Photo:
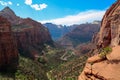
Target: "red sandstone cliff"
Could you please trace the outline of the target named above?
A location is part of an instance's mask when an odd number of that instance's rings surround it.
[[[14,32],[14,36],[17,42],[19,53],[23,55],[24,56],[33,58],[36,56],[34,55],[39,55],[40,53],[43,48],[44,44],[52,44],[53,41],[52,40],[49,32],[47,28],[46,28],[40,23],[29,18],[24,19],[17,16],[15,14],[9,7],[4,8],[1,12],[0,10],[0,15],[6,18],[11,22],[12,26],[12,31]]]
[[[79,77],[79,80],[119,80],[120,78],[120,53],[119,55],[120,51],[120,0],[116,0],[118,1],[109,8],[111,9],[108,9],[104,16],[102,20],[100,32],[98,34],[95,41],[98,40],[97,44],[98,43],[103,42],[103,47],[110,46],[112,47],[112,51],[111,53],[106,55],[106,59],[100,58],[97,53],[97,55],[95,55],[87,60],[86,65],[82,73]]]
[[[52,40],[50,35],[48,29],[43,26],[39,23],[31,19],[27,18],[28,19],[23,19],[23,21],[20,21],[22,22],[18,24],[13,26],[14,29],[12,29],[14,33],[14,35],[17,41],[18,47],[19,50],[21,54],[27,57],[35,58],[34,57],[36,56],[34,55],[39,55],[41,51],[43,48],[44,44],[52,44]]]
[[[106,45],[116,46],[120,44],[120,20],[119,22],[120,18],[120,0],[119,0],[114,4],[112,5],[110,9],[107,10],[102,20],[101,28],[99,34],[99,41],[103,41],[105,44],[103,45],[108,46]]]
[[[18,51],[16,47],[16,43],[13,36],[11,29],[11,25],[9,21],[8,23],[8,20],[0,16],[0,71],[9,71],[7,70],[11,71],[15,70],[17,66],[18,62]]]

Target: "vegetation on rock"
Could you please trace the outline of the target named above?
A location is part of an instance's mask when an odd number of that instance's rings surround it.
[[[110,47],[106,47],[102,49],[99,55],[101,58],[106,58],[106,55],[112,52],[112,48]]]

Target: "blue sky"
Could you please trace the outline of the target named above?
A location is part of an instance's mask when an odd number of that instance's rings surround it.
[[[92,22],[94,20],[101,20],[101,19],[105,12],[107,8],[108,8],[117,0],[0,0],[0,10],[2,10],[5,6],[9,6],[16,14],[17,15],[24,18],[29,17],[35,20],[39,21],[43,23],[47,22],[51,22],[57,24],[67,25],[78,24],[88,22]]]

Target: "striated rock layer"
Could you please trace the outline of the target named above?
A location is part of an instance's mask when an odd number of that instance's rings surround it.
[[[11,29],[11,27],[10,22],[6,19],[0,16],[0,71],[14,71],[16,69],[18,62],[18,52],[15,40],[14,39]]]
[[[17,41],[18,47],[19,50],[21,54],[27,57],[29,57],[33,58],[38,55],[39,55],[45,44],[52,44],[52,42],[53,42],[49,33],[48,29],[43,26],[39,23],[29,18],[25,19],[20,23],[16,25],[13,25],[12,29],[14,33],[14,35]]]
[[[9,7],[4,8],[1,12],[0,10],[0,15],[3,17],[7,18],[10,22],[12,25],[12,31],[14,32],[14,36],[17,42],[18,49],[20,54],[21,54],[26,57],[35,58],[33,57],[38,56],[43,48],[44,45],[47,44],[51,44],[51,46],[53,42],[52,40],[49,32],[47,28],[46,28],[40,23],[29,18],[26,18],[24,19],[17,16],[15,14]]]
[[[120,53],[119,55],[120,51],[120,0],[116,0],[118,1],[109,8],[111,9],[108,9],[104,16],[102,20],[100,32],[99,33],[94,40],[94,42],[98,43],[99,45],[102,41],[103,43],[103,47],[110,46],[112,47],[112,52],[110,54],[106,55],[106,59],[103,59],[98,56],[98,54],[95,55],[87,60],[86,65],[82,73],[79,77],[79,80],[119,80],[120,78]]]

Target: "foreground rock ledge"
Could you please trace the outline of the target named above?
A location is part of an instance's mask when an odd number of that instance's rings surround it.
[[[98,55],[92,56],[94,57],[89,58],[84,69],[82,73],[79,77],[79,80],[120,80],[120,54],[119,56],[120,50],[120,46],[116,46],[115,48],[114,46],[112,53],[111,52],[108,56],[107,54],[107,59],[105,60],[99,60],[101,59],[96,56]],[[91,62],[95,62],[93,63],[91,65]]]

